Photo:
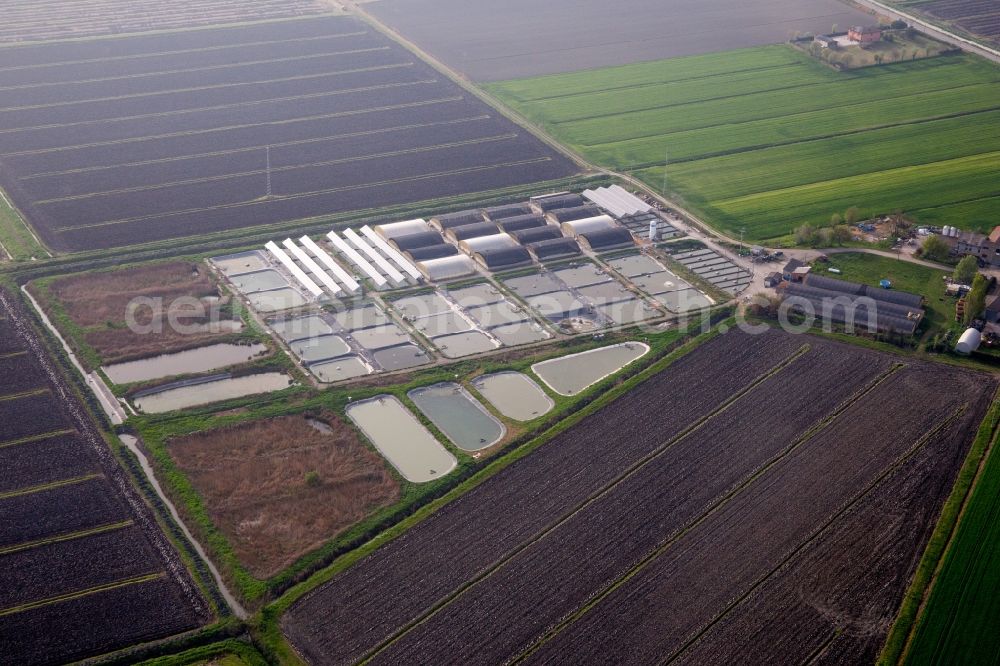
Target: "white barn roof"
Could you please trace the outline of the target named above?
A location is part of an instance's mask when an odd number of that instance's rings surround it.
[[[359,290],[360,286],[351,274],[334,261],[332,257],[308,236],[304,236],[299,239],[300,243],[328,269],[339,281],[349,293],[355,293]]]
[[[268,241],[264,246],[293,276],[298,281],[311,293],[315,296],[320,296],[323,292],[321,288],[298,267],[285,251],[280,248],[272,241]]]
[[[616,217],[622,217],[651,211],[653,207],[618,185],[613,185],[606,188],[598,188],[594,190],[584,190],[583,196],[609,212]]]
[[[343,254],[379,287],[385,286],[388,282],[384,276],[380,273],[363,257],[351,246],[333,231],[326,234],[335,247]]]
[[[344,293],[342,288],[335,282],[325,270],[321,267],[289,238],[287,238],[282,242],[286,249],[307,269],[325,286],[335,295],[339,295]]]

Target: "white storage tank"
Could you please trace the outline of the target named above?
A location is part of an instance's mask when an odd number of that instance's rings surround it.
[[[960,354],[967,355],[975,351],[979,346],[981,342],[981,335],[980,331],[974,328],[968,328],[960,337],[955,347],[955,351]]]

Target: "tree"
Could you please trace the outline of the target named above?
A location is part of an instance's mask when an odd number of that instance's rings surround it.
[[[816,231],[815,227],[807,223],[797,228],[794,233],[795,241],[797,245],[814,245],[816,241]]]
[[[844,219],[848,224],[852,225],[857,223],[860,218],[861,214],[859,208],[855,206],[850,206],[845,212]]]
[[[842,216],[838,213],[834,213],[831,217],[830,221],[830,225],[833,227],[842,224]]]
[[[930,260],[942,262],[947,260],[950,250],[949,244],[940,236],[935,234],[927,237],[922,244],[923,253],[923,257]]]
[[[967,325],[971,324],[975,319],[980,318],[985,309],[986,294],[989,286],[989,282],[983,274],[977,274],[973,280],[971,289],[966,298],[966,306],[964,314],[964,323]]]
[[[967,255],[959,261],[954,271],[953,278],[958,284],[971,284],[978,272],[978,263],[977,258],[971,255]]]
[[[825,227],[818,230],[815,237],[814,243],[822,247],[829,247],[833,245],[833,237],[834,239],[833,228]]]
[[[833,227],[833,239],[836,244],[841,245],[851,241],[853,237],[849,226],[843,224],[839,224]]]

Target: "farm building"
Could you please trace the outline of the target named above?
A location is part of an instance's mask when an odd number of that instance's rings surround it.
[[[582,246],[594,251],[603,251],[621,247],[634,245],[633,236],[627,229],[620,227],[609,228],[586,232],[579,234],[578,239]]]
[[[459,243],[459,248],[471,256],[478,252],[485,250],[495,250],[513,248],[519,248],[520,244],[511,236],[505,233],[499,233],[487,236],[481,236],[464,240]]]
[[[818,35],[814,37],[814,43],[818,44],[822,48],[837,48],[838,44],[835,38],[827,35]]]
[[[574,207],[583,205],[587,202],[581,195],[573,193],[560,193],[551,195],[537,197],[533,197],[530,201],[532,208],[539,213],[544,213],[554,209]]]
[[[476,261],[489,270],[494,272],[531,264],[532,260],[526,248],[519,247],[487,248],[477,251],[473,255]]]
[[[484,209],[483,212],[485,219],[496,221],[503,219],[525,215],[532,213],[532,209],[529,203],[518,203],[492,207]]]
[[[505,218],[497,223],[500,229],[505,232],[510,232],[533,228],[543,227],[547,225],[545,218],[540,215],[534,214]]]
[[[375,232],[379,234],[383,239],[390,240],[399,237],[424,232],[431,231],[430,225],[423,219],[412,220],[378,225],[374,227]]]
[[[876,288],[861,284],[810,274],[804,282],[792,282],[784,284],[782,293],[793,309],[811,314],[821,319],[827,318],[834,323],[850,323],[858,327],[873,329],[882,333],[899,333],[912,336],[924,316],[923,297],[917,294]]]
[[[419,268],[430,282],[439,282],[467,276],[476,272],[475,264],[469,257],[462,255],[450,256],[423,261],[419,263]]]
[[[451,228],[445,231],[445,236],[454,242],[458,242],[464,240],[484,236],[496,235],[499,231],[498,227],[493,222],[481,222],[476,224],[470,224]]]
[[[562,233],[568,237],[576,237],[583,233],[592,232],[617,228],[621,228],[613,218],[607,215],[598,215],[598,216],[569,221],[561,223]]]
[[[431,218],[430,224],[442,231],[445,231],[452,228],[471,224],[482,223],[483,219],[482,214],[477,210],[467,210],[435,216]]]
[[[776,271],[768,274],[765,278],[764,282],[764,286],[768,288],[773,288],[782,282],[782,274]]]
[[[594,205],[585,205],[567,208],[563,208],[552,210],[546,213],[546,217],[551,223],[560,224],[570,221],[589,218],[598,216],[602,214],[601,209]]]
[[[580,254],[580,248],[578,243],[572,239],[563,237],[555,239],[536,242],[527,245],[528,249],[535,258],[539,261],[543,261],[555,258],[576,255]]]
[[[593,190],[585,190],[582,195],[616,217],[621,217],[649,212],[654,209],[643,200],[617,185],[613,185],[609,187],[604,187]]]
[[[848,38],[863,45],[876,42],[881,39],[882,33],[880,26],[854,26],[849,29],[848,34]]]
[[[970,327],[962,334],[956,344],[955,349],[956,352],[963,355],[968,355],[977,350],[981,343],[982,336],[979,330]]]
[[[400,236],[391,239],[391,243],[400,251],[404,251],[443,243],[444,241],[440,233],[434,230],[428,230]]]
[[[563,235],[558,227],[549,225],[544,227],[528,229],[511,232],[511,234],[517,241],[523,245],[540,241],[561,238]]]
[[[805,262],[793,258],[786,263],[781,272],[784,280],[789,281],[792,279],[793,272],[797,269],[807,265]]]
[[[421,247],[408,250],[406,252],[413,261],[422,261],[455,255],[459,253],[458,249],[454,245],[443,243]]]
[[[983,263],[990,266],[1000,266],[1000,226],[996,226],[988,236],[978,233],[965,231],[960,233],[955,237],[943,237],[947,240],[954,242],[951,252],[956,255],[962,256],[969,255],[975,256]]]

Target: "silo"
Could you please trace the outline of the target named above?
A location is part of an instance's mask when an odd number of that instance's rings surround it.
[[[960,354],[967,355],[975,351],[979,346],[981,342],[981,332],[974,328],[968,328],[961,336],[955,346],[955,351]]]
[[[658,226],[657,219],[653,218],[650,222],[649,227],[649,240],[652,242],[656,242],[658,239]]]

